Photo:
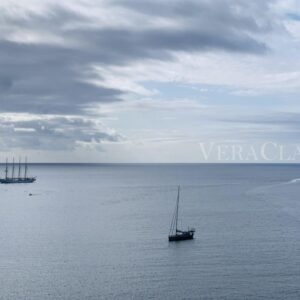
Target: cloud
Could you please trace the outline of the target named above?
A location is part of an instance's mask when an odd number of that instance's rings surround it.
[[[300,113],[296,112],[282,112],[278,113],[271,113],[252,115],[247,115],[236,117],[230,117],[230,119],[223,119],[222,121],[226,122],[235,123],[243,123],[259,125],[283,125],[294,126],[300,126]]]
[[[272,28],[268,22],[260,24],[249,13],[245,14],[243,8],[250,9],[256,6],[232,1],[228,6],[219,1],[213,4],[206,1],[190,1],[186,3],[178,0],[171,3],[166,0],[162,3],[145,1],[142,5],[139,1],[106,2],[106,6],[102,6],[102,10],[114,9],[116,15],[123,6],[129,16],[136,15],[128,26],[116,28],[113,23],[104,25],[93,18],[58,4],[49,6],[46,12],[28,12],[24,9],[23,16],[2,12],[1,26],[4,28],[0,42],[0,71],[1,111],[32,112],[30,113],[81,114],[85,108],[97,103],[117,102],[122,100],[123,91],[93,84],[92,65],[108,66],[129,64],[136,61],[148,59],[167,60],[174,59],[173,53],[182,51],[186,52],[209,51],[223,51],[260,54],[265,52],[268,48],[266,44],[254,36]],[[146,18],[161,18],[178,20],[179,26],[174,28],[163,26],[145,26],[134,23],[139,14],[144,14]],[[126,18],[125,12],[122,18]]]
[[[92,144],[101,149],[101,142],[117,142],[123,140],[124,138],[113,130],[110,129],[104,126],[98,121],[91,119],[86,119],[79,117],[69,117],[55,116],[40,118],[31,117],[17,119],[5,117],[0,117],[0,144],[1,150],[18,148],[27,149],[54,150],[74,150],[74,149],[85,145]]]
[[[176,22],[184,21],[184,23],[199,24],[205,24],[209,23],[212,27],[227,28],[231,27],[234,28],[245,29],[252,31],[268,30],[273,26],[268,18],[264,18],[262,22],[257,22],[257,20],[261,20],[261,15],[266,16],[269,12],[270,7],[269,6],[272,1],[255,1],[247,2],[240,0],[229,0],[225,2],[221,0],[209,1],[204,0],[200,1],[196,0],[175,0],[171,1],[167,0],[146,0],[142,1],[136,0],[114,0],[110,3],[153,17],[162,17],[170,19],[177,17]],[[249,14],[249,11],[258,13],[256,16]]]
[[[250,141],[257,141],[262,140],[266,142],[269,141],[294,142],[298,140],[300,129],[300,112],[283,112],[269,112],[252,114],[246,113],[234,116],[230,116],[227,118],[219,117],[219,121],[225,130],[224,136],[228,136],[239,133],[238,138],[239,140]]]
[[[231,73],[224,61],[231,65],[239,58],[246,56],[250,61],[257,57],[261,58],[270,54],[272,50],[265,37],[275,31],[277,25],[272,14],[271,5],[274,1],[253,1],[231,0],[226,1],[188,0],[153,0],[99,1],[93,0],[71,1],[41,1],[31,0],[25,3],[15,0],[2,2],[0,16],[0,142],[3,147],[12,147],[44,149],[73,149],[79,145],[119,141],[122,136],[105,128],[95,117],[99,107],[107,105],[140,109],[169,110],[175,107],[176,110],[202,110],[203,105],[194,100],[175,101],[169,104],[161,95],[162,101],[146,98],[151,92],[141,85],[143,80],[170,80],[170,72],[180,77],[179,81],[208,80],[209,85],[212,77],[216,83],[239,82],[236,73],[242,73],[238,67],[236,72]],[[27,113],[33,116],[30,120],[18,120],[18,114]],[[5,113],[15,113],[10,121],[3,117]],[[145,103],[135,101],[143,93]],[[253,83],[257,81],[257,74],[252,71]],[[211,70],[217,70],[221,75],[217,78]],[[189,61],[186,66],[181,62],[185,59]],[[257,60],[253,64],[257,69]],[[139,75],[135,75],[138,67]],[[135,99],[129,103],[128,99]],[[170,67],[172,62],[174,69]]]
[[[87,82],[88,78],[88,74],[82,75],[85,71],[83,62],[84,58],[79,58],[76,62],[76,51],[53,46],[26,44],[15,43],[6,41],[0,41],[0,47],[1,51],[0,60],[1,66],[0,75],[1,103],[0,110],[8,112],[24,112],[48,114],[79,114],[88,106],[94,103],[101,103],[119,101],[122,93],[120,90],[96,86]]]

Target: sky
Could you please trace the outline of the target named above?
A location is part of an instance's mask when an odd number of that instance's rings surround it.
[[[25,0],[0,0],[0,161],[25,154],[32,162],[122,162],[127,163],[212,162],[233,160],[260,161],[278,161],[285,155],[300,161],[300,151],[298,147],[300,128],[300,2],[296,0],[142,0]],[[268,157],[261,152],[267,149]]]

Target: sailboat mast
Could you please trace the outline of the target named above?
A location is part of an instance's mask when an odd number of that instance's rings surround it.
[[[21,174],[21,159],[19,156],[19,160],[18,173],[18,177],[20,180]]]
[[[13,161],[12,172],[12,180],[14,178],[14,174],[15,164],[14,159],[13,157]]]
[[[178,216],[179,202],[180,190],[180,186],[178,186],[178,192],[177,199],[176,212],[176,216],[175,223],[176,233],[178,229],[177,228],[178,220]]]
[[[5,175],[5,179],[9,178],[8,177],[8,160],[6,157],[6,162]]]
[[[27,156],[25,159],[25,166],[24,177],[26,180],[27,176]]]

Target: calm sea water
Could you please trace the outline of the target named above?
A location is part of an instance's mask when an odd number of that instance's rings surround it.
[[[35,184],[0,185],[0,299],[207,299],[300,299],[300,179],[300,166],[294,165],[33,165],[29,171],[39,177]],[[181,184],[180,225],[196,227],[196,240],[168,244],[167,237],[176,198],[176,187]]]

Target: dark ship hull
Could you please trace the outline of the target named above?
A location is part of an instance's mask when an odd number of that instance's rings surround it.
[[[173,235],[169,235],[169,239],[170,243],[172,241],[177,241],[190,240],[194,238],[194,231],[188,231],[186,232],[182,232],[178,234],[178,233]]]
[[[0,183],[2,184],[6,184],[23,183],[32,183],[36,181],[36,178],[32,177],[28,177],[30,178],[14,178],[0,179]]]

